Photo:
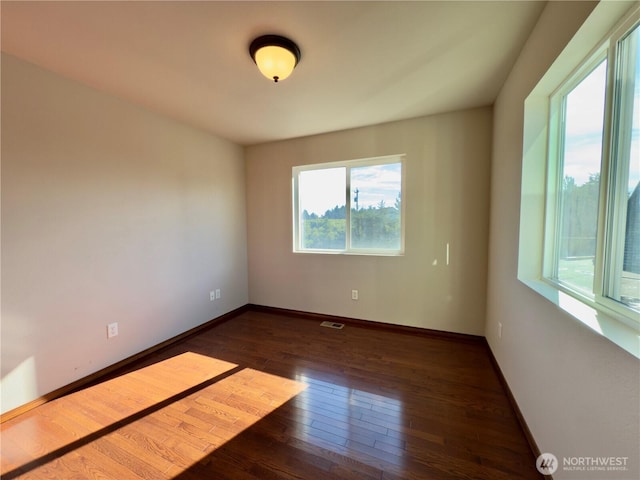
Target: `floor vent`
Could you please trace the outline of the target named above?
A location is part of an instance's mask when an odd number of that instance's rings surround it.
[[[342,329],[344,326],[344,324],[340,323],[333,322],[329,321],[324,321],[320,324],[323,328],[324,327],[336,329]]]

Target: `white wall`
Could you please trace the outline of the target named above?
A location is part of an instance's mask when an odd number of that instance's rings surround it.
[[[405,325],[472,334],[483,334],[486,293],[486,274],[492,111],[488,107],[249,147],[245,151],[247,171],[250,303]],[[403,195],[406,211],[406,231],[405,256],[389,257],[301,254],[292,252],[292,166],[406,153],[406,187]],[[351,289],[359,289],[359,301],[351,300]],[[450,266],[446,265],[446,243],[450,243]]]
[[[640,431],[639,363],[634,357],[574,319],[517,280],[518,236],[522,150],[524,100],[593,9],[594,3],[572,2],[549,2],[494,105],[494,129],[492,173],[489,278],[486,336],[537,443],[542,451],[553,453],[562,461],[562,457],[609,456],[629,457],[628,472],[569,472],[559,469],[553,478],[608,479],[636,479],[640,477],[638,458]],[[497,338],[498,322],[503,324],[502,339]]]
[[[156,115],[3,54],[2,67],[2,412],[7,411],[247,303],[245,176],[242,147]],[[106,324],[118,321],[120,335],[109,341],[106,337]],[[208,291],[220,287],[223,298],[211,303]]]

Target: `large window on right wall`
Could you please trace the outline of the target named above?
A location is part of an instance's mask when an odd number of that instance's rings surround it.
[[[548,190],[546,221],[545,277],[579,294],[615,301],[614,305],[640,312],[640,25],[635,25],[610,43],[616,48],[606,48],[589,59],[551,98],[550,112]]]
[[[562,79],[555,79],[555,85],[547,96],[539,95],[525,107],[525,149],[521,214],[519,278],[534,287],[561,307],[571,304],[570,312],[606,336],[614,329],[613,337],[628,336],[625,348],[637,356],[640,327],[640,9],[636,8],[627,14],[607,36]],[[527,174],[535,176],[532,157],[544,155],[544,164],[538,187],[527,179]],[[526,195],[543,187],[540,205],[535,208]],[[532,247],[537,249],[538,264],[525,258],[524,248]],[[532,129],[547,135],[544,147],[536,146]],[[590,308],[594,313],[589,320],[581,310],[580,305]],[[525,238],[527,234],[540,235],[540,245]],[[611,328],[605,319],[621,324],[624,328]],[[540,220],[540,231],[525,224]],[[544,123],[532,118],[545,111]],[[531,127],[537,121],[542,128]],[[546,106],[539,103],[544,96]]]

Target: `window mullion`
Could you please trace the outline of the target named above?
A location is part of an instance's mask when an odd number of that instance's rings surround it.
[[[552,278],[557,281],[559,278],[559,272],[558,270],[561,256],[562,240],[561,236],[562,226],[564,220],[563,209],[564,200],[563,189],[565,179],[563,175],[564,169],[565,136],[566,114],[567,105],[565,95],[560,102],[560,111],[559,126],[560,128],[558,136],[555,171],[555,181],[554,216],[555,220],[554,231],[554,241]]]
[[[351,167],[347,166],[345,170],[346,172],[346,199],[345,216],[346,220],[345,231],[345,239],[346,243],[345,247],[347,251],[351,251],[352,247],[351,246]]]
[[[601,299],[608,288],[607,284],[610,278],[611,252],[611,238],[609,226],[612,218],[610,205],[611,195],[615,188],[610,188],[615,169],[614,156],[613,152],[615,148],[614,140],[616,133],[613,119],[615,114],[616,96],[615,80],[616,70],[615,42],[610,42],[607,52],[607,81],[605,93],[605,117],[604,121],[600,188],[598,210],[598,223],[596,235],[596,256],[594,264],[594,282],[593,291],[596,299]]]

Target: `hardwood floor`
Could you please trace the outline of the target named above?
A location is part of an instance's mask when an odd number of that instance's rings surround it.
[[[539,479],[534,458],[496,373],[484,342],[431,337],[349,325],[341,330],[320,327],[319,321],[250,310],[222,324],[181,341],[96,384],[46,404],[2,424],[0,474],[4,480],[19,478],[66,479],[222,479],[245,480],[295,479],[355,479],[370,480],[423,479]]]

